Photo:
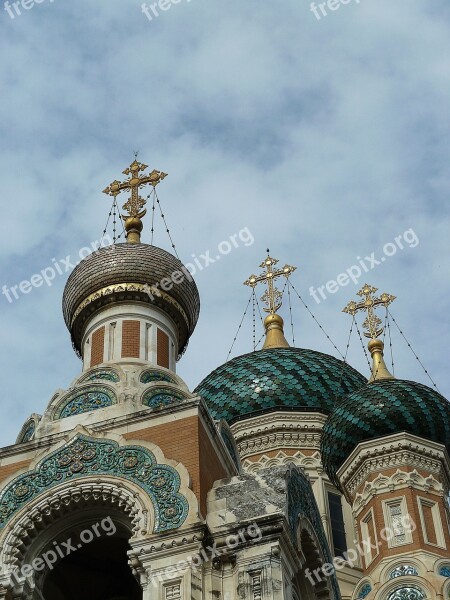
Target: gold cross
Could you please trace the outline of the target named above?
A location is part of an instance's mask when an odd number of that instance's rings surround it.
[[[140,187],[145,185],[150,184],[154,187],[168,175],[154,169],[149,175],[139,176],[140,172],[145,171],[149,166],[139,162],[135,159],[131,165],[122,172],[130,177],[122,183],[115,179],[103,192],[114,197],[123,191],[131,190],[131,195],[127,202],[123,205],[123,209],[129,213],[122,218],[136,218],[141,219],[146,213],[145,205],[147,201],[138,195]]]
[[[297,268],[286,264],[283,268],[275,272],[273,268],[279,261],[269,256],[269,250],[267,250],[268,255],[266,259],[261,263],[260,267],[265,269],[262,275],[258,276],[252,274],[243,284],[255,288],[258,283],[263,282],[267,284],[267,290],[261,298],[261,300],[267,304],[267,309],[265,306],[263,310],[271,314],[275,314],[282,304],[282,293],[274,285],[274,281],[277,277],[284,276],[288,278]]]
[[[386,307],[393,302],[396,298],[395,296],[385,293],[381,294],[378,298],[373,296],[378,290],[378,288],[365,284],[361,290],[357,294],[365,300],[358,302],[351,301],[342,311],[353,316],[359,311],[363,310],[367,311],[367,317],[362,326],[369,331],[364,333],[365,336],[372,339],[377,339],[385,329],[381,326],[383,321],[376,316],[374,310],[377,306],[382,305]]]

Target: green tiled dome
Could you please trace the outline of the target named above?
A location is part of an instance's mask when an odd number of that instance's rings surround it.
[[[331,412],[337,400],[366,384],[366,379],[350,366],[331,356],[316,351],[296,348],[276,348],[258,351],[237,357],[216,369],[200,383],[195,392],[204,398],[213,416],[218,419],[224,419],[229,422],[243,416],[277,408],[304,411],[316,411],[327,414]]]
[[[401,432],[407,432],[444,445],[450,450],[450,402],[436,391],[422,384],[410,381],[390,379],[371,383],[353,393],[338,404],[329,417],[323,429],[321,448],[323,464],[330,478],[338,485],[336,473],[357,445],[362,442]]]

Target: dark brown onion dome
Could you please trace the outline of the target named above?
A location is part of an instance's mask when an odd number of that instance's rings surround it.
[[[196,284],[183,264],[175,257],[163,249],[151,245],[139,243],[121,243],[99,249],[79,263],[69,277],[63,295],[63,313],[65,322],[71,334],[75,350],[80,354],[84,326],[89,317],[101,307],[114,303],[128,301],[146,302],[157,306],[170,316],[177,326],[179,337],[178,356],[183,353],[194,330],[199,316],[200,300]],[[156,286],[158,291],[152,294],[151,286]]]

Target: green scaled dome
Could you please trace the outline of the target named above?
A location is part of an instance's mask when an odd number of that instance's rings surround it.
[[[402,432],[408,432],[422,438],[442,444],[450,451],[450,402],[436,391],[422,384],[405,380],[387,379],[371,383],[353,393],[337,405],[326,422],[322,434],[321,451],[323,464],[331,480],[339,487],[339,483],[336,473],[359,443]]]
[[[273,348],[250,353],[235,358],[215,370],[200,383],[194,392],[204,398],[214,418],[223,419],[229,422],[264,411],[277,409],[320,412],[326,414],[331,412],[336,402],[347,394],[363,386],[367,380],[353,368],[332,356],[311,350],[295,348]]]

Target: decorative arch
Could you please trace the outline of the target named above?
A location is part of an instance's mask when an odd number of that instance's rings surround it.
[[[120,383],[120,376],[118,371],[110,367],[103,367],[101,368],[97,368],[90,370],[87,374],[83,376],[79,379],[80,383],[84,382],[83,383],[99,381],[107,381],[115,383]]]
[[[297,546],[304,556],[310,570],[313,565],[313,570],[325,563],[334,563],[325,533],[319,511],[308,476],[300,469],[291,463],[287,475],[287,498],[288,518],[292,537]],[[328,588],[330,595],[334,596],[334,600],[340,600],[340,592],[335,573],[333,575],[323,580],[323,589],[319,590],[318,583],[316,587],[316,594],[324,597]]]
[[[186,521],[189,511],[189,503],[185,496],[180,493],[181,479],[177,470],[170,465],[157,463],[155,456],[147,447],[131,445],[120,446],[117,442],[109,439],[97,439],[77,432],[70,441],[38,462],[34,469],[18,476],[8,483],[0,494],[0,535],[5,527],[16,514],[44,494],[64,483],[76,481],[88,477],[113,477],[128,481],[139,487],[151,500],[154,511],[154,525],[153,532],[160,532],[180,527]]]
[[[146,390],[142,396],[142,405],[155,409],[160,408],[174,404],[178,404],[186,399],[186,395],[178,389],[175,389],[167,387],[152,386],[150,389]]]
[[[52,420],[58,420],[104,408],[117,404],[117,397],[115,393],[111,388],[105,386],[89,385],[74,390],[63,398],[52,411]]]
[[[37,556],[42,554],[42,548],[36,549],[36,543],[42,533],[49,530],[62,518],[67,527],[71,527],[71,515],[79,520],[84,511],[107,511],[108,516],[115,512],[115,519],[122,521],[127,520],[132,536],[145,535],[154,524],[154,511],[151,501],[146,502],[135,485],[122,481],[119,488],[116,478],[102,477],[102,481],[91,478],[77,483],[76,487],[69,481],[39,498],[25,511],[12,520],[9,528],[5,531],[0,550],[0,562],[12,571],[26,559],[27,564],[32,561],[26,556],[34,552]],[[45,537],[53,539],[52,532]]]
[[[24,424],[17,438],[16,442],[17,444],[31,442],[35,437],[36,429],[42,417],[36,414],[32,414],[28,420]]]

